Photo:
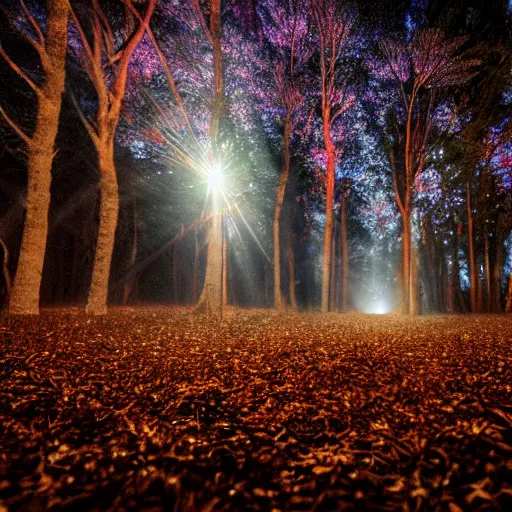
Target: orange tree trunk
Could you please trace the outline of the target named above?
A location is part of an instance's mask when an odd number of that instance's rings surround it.
[[[289,112],[285,119],[282,153],[283,157],[282,166],[276,191],[276,198],[273,222],[273,252],[274,274],[274,307],[279,310],[284,309],[284,302],[281,287],[281,260],[280,237],[280,225],[281,213],[290,171],[290,149],[291,127],[291,117]]]
[[[402,311],[404,314],[408,314],[410,310],[410,301],[409,297],[410,289],[410,268],[411,246],[410,223],[410,211],[407,207],[402,214],[402,288]]]
[[[322,273],[322,291],[321,312],[329,312],[330,273],[331,269],[332,247],[333,215],[333,207],[335,175],[335,150],[331,139],[330,130],[330,125],[328,121],[324,119],[324,139],[327,152],[326,199],[326,220],[324,238],[324,244],[323,251],[324,255]]]
[[[113,137],[106,142],[97,146],[100,177],[100,217],[91,284],[86,308],[86,312],[93,315],[103,315],[107,313],[107,303],[111,263],[115,240],[115,236],[117,225],[119,205],[118,186],[114,158],[114,148]]]
[[[65,75],[65,65],[69,8],[67,0],[48,0],[48,33],[44,52],[46,57],[43,66],[46,75],[45,82],[38,95],[38,106],[36,126],[28,152],[28,180],[25,219],[19,260],[10,298],[9,309],[10,314],[19,315],[39,315],[39,302],[40,286],[46,246],[50,200],[51,172],[54,153],[54,144],[57,133]]]
[[[342,287],[341,294],[341,307],[342,311],[346,311],[349,306],[349,259],[347,233],[347,217],[346,213],[347,207],[347,194],[343,193],[342,197],[340,217],[340,238],[341,260]]]

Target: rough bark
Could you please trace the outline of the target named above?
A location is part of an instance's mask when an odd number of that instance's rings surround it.
[[[274,307],[279,310],[284,309],[284,302],[281,287],[281,260],[280,237],[280,223],[282,208],[283,204],[290,171],[290,154],[291,122],[291,115],[288,111],[285,120],[282,151],[282,165],[279,177],[278,185],[276,191],[276,199],[274,211],[273,226],[273,253],[274,275]]]
[[[106,315],[111,264],[118,218],[119,203],[117,178],[114,160],[114,147],[115,135],[125,94],[129,63],[147,28],[156,5],[156,0],[149,0],[143,19],[127,0],[126,4],[139,22],[139,26],[133,30],[131,17],[127,17],[125,31],[131,33],[116,60],[117,64],[112,70],[112,76],[107,76],[105,69],[105,56],[109,58],[109,49],[114,46],[113,36],[110,31],[108,23],[97,1],[93,0],[91,13],[93,42],[91,46],[75,13],[71,11],[83,45],[84,56],[88,61],[85,67],[97,94],[96,127],[93,126],[78,108],[79,114],[95,146],[98,156],[98,168],[100,176],[100,221],[94,259],[91,283],[86,310],[89,315]]]
[[[223,308],[222,291],[223,246],[222,214],[218,211],[212,217],[208,232],[208,242],[207,257],[205,277],[200,299],[196,308],[196,312],[205,314],[214,317],[221,317]]]
[[[54,146],[58,128],[62,94],[64,89],[69,5],[67,0],[48,0],[48,32],[45,42],[41,41],[39,53],[43,70],[45,74],[44,85],[36,90],[38,99],[36,126],[32,137],[28,140],[28,180],[25,219],[20,254],[9,303],[9,312],[13,315],[39,315],[40,286],[46,246],[48,227],[48,216],[50,201],[51,172],[54,153]]]
[[[100,315],[105,315],[107,311],[108,288],[111,264],[115,241],[115,235],[117,226],[119,206],[118,184],[114,160],[114,154],[113,141],[102,147],[97,147],[98,153],[98,162],[100,174],[100,196],[99,225],[93,267],[91,283],[86,310],[87,314]]]

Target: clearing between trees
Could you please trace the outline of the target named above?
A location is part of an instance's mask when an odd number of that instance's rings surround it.
[[[0,510],[329,510],[350,509],[411,510],[512,510],[512,316],[442,316],[411,319],[391,315],[281,314],[262,310],[230,310],[221,323],[209,322],[185,309],[155,308],[114,309],[105,319],[90,319],[76,310],[46,310],[39,320],[0,321]]]

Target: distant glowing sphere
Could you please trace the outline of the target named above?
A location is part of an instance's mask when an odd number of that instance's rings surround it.
[[[209,188],[213,190],[217,190],[222,188],[224,183],[224,178],[223,173],[221,168],[214,166],[211,171],[208,175],[208,184]]]

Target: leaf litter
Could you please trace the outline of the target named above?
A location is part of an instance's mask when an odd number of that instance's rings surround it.
[[[90,319],[73,310],[45,310],[39,320],[3,320],[0,329],[0,510],[275,510],[447,510],[512,510],[512,318],[505,316],[461,316],[406,319],[396,316],[285,314],[254,310],[230,310],[222,322],[210,322],[180,309],[152,308],[119,308],[104,319]]]

